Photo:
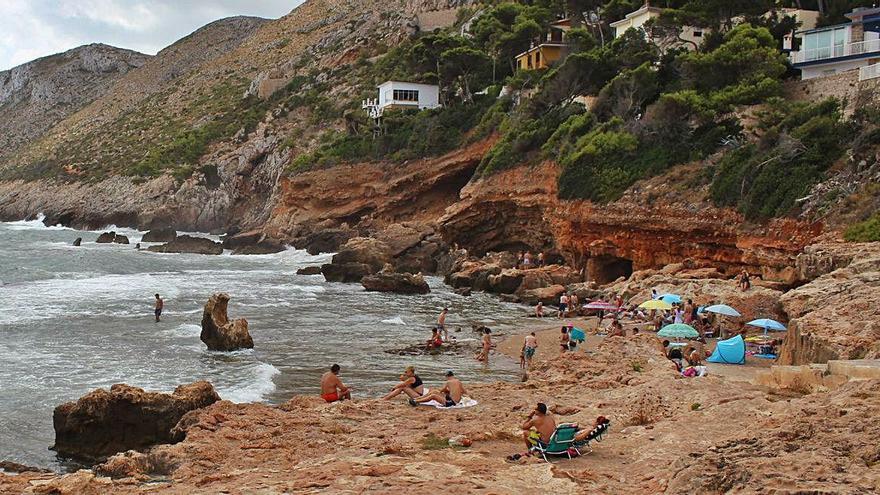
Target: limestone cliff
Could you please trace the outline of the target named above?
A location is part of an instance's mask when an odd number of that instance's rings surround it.
[[[0,160],[9,156],[22,145],[36,138],[57,123],[71,115],[86,105],[104,96],[113,84],[130,71],[142,66],[151,57],[140,53],[101,44],[91,44],[32,61],[5,71],[0,72]]]

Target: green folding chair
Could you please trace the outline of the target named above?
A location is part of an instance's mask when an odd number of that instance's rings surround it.
[[[546,462],[550,462],[547,455],[566,455],[570,460],[572,457],[570,452],[573,447],[574,438],[578,430],[577,424],[566,423],[558,425],[551,437],[549,441],[546,445],[539,441],[537,445],[533,446],[529,451],[539,453]]]

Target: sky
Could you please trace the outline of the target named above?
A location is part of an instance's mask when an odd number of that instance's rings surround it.
[[[209,22],[229,16],[246,15],[268,18],[278,18],[290,12],[302,0],[0,0],[0,70],[5,70],[37,58],[65,51],[81,45],[98,42],[134,50],[151,55]]]

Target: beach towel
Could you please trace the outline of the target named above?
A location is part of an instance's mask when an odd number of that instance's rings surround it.
[[[584,342],[585,338],[585,334],[584,334],[583,330],[582,330],[578,328],[573,328],[570,332],[570,336],[571,340],[574,340],[580,342]]]
[[[460,402],[454,406],[450,407],[445,407],[441,404],[436,401],[431,401],[419,404],[419,405],[424,406],[431,406],[440,409],[457,409],[471,407],[477,405],[478,403],[477,401],[467,396],[463,396]]]

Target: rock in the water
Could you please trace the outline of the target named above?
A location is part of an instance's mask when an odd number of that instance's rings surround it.
[[[284,251],[286,247],[283,242],[270,238],[260,231],[250,231],[225,237],[223,240],[223,248],[232,249],[234,255],[271,254]]]
[[[79,236],[78,239],[77,237],[73,243],[73,246],[81,246],[82,240],[81,236],[80,238]]]
[[[391,248],[383,241],[373,238],[357,237],[350,240],[340,248],[339,252],[332,257],[332,264],[356,263],[360,263],[368,265],[373,273],[379,272],[384,266],[392,261],[392,257]]]
[[[105,232],[99,235],[95,242],[98,243],[113,243],[115,239],[116,235],[115,231],[111,231],[109,232]]]
[[[129,240],[127,236],[119,234],[118,233],[115,237],[113,242],[119,244],[129,244]]]
[[[360,282],[364,276],[371,274],[373,271],[369,265],[362,263],[331,263],[322,265],[321,272],[324,276],[326,281],[331,282],[346,282],[344,283]]]
[[[149,231],[142,237],[141,242],[161,242],[165,243],[174,241],[177,237],[177,234],[175,230],[170,228],[161,228],[157,229],[153,229]]]
[[[158,443],[167,443],[171,441],[171,430],[186,412],[209,406],[220,399],[212,385],[204,380],[190,384],[177,387],[173,394],[146,392],[142,389],[122,384],[113,385],[110,390],[98,389],[84,396],[77,401],[63,404],[55,408],[53,418],[56,439],[53,449],[61,455],[96,461],[121,451],[142,449]]]
[[[326,228],[294,240],[293,245],[298,249],[305,249],[310,254],[314,255],[338,251],[341,246],[357,235],[357,232],[349,228]]]
[[[206,238],[195,237],[186,235],[180,235],[173,241],[161,245],[151,246],[147,249],[152,252],[171,253],[184,253],[201,254],[218,255],[223,253],[223,245]]]
[[[242,318],[230,322],[227,315],[227,307],[230,295],[223,293],[218,293],[213,295],[205,305],[202,320],[202,329],[200,337],[209,350],[224,351],[231,351],[244,348],[254,348],[253,340],[248,331],[248,325],[246,320]]]
[[[374,275],[368,275],[362,278],[361,282],[367,291],[392,292],[402,294],[426,294],[430,292],[430,288],[424,278],[421,274],[415,275],[408,273],[396,273],[384,270]]]
[[[299,275],[318,275],[322,273],[321,266],[309,266],[298,269],[296,273]]]

